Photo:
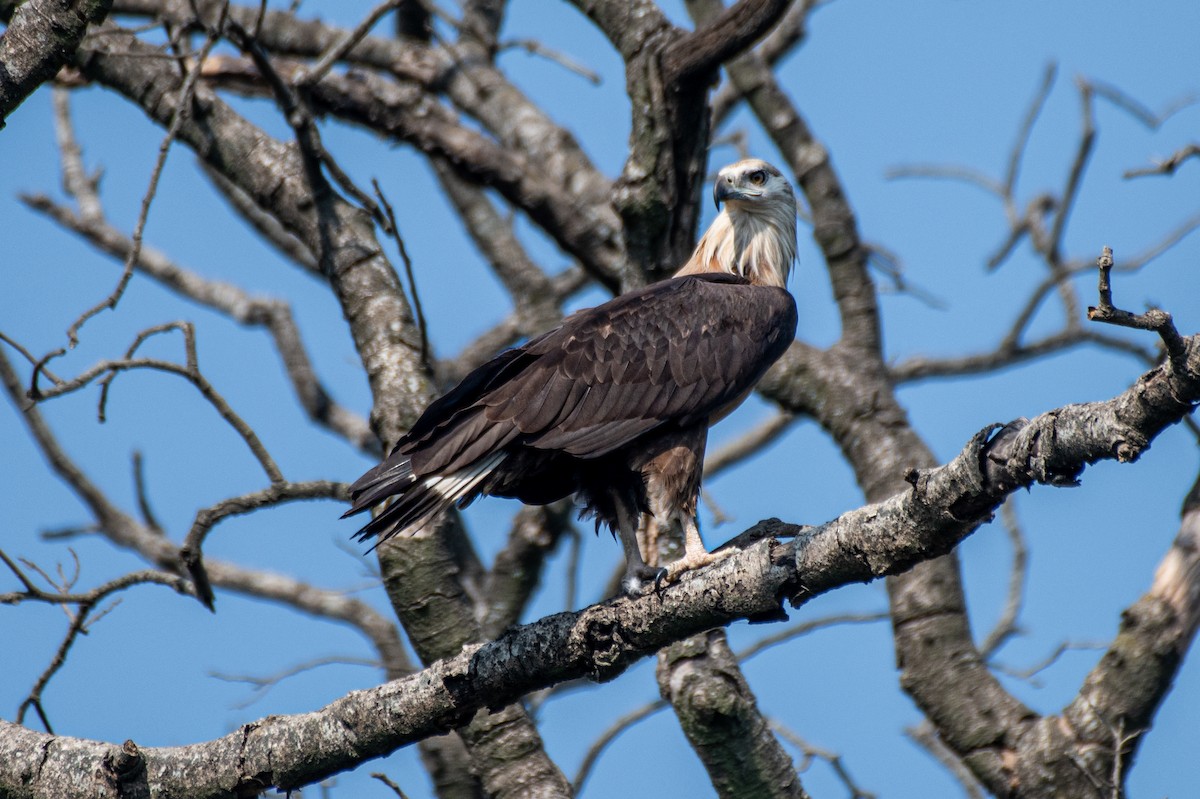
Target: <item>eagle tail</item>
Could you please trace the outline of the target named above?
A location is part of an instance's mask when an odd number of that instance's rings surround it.
[[[352,505],[342,518],[360,513],[389,497],[394,500],[354,535],[357,541],[364,542],[377,535],[375,546],[393,536],[424,524],[455,505],[463,507],[481,493],[481,485],[504,460],[505,452],[493,452],[461,469],[447,474],[418,477],[414,474],[410,460],[405,457],[394,462],[386,461],[370,470],[351,486]]]

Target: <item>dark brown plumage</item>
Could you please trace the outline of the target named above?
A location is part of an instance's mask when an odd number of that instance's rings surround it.
[[[661,525],[676,525],[688,535],[687,568],[708,562],[696,530],[695,513],[707,427],[737,406],[794,338],[796,305],[783,285],[794,249],[794,203],[789,185],[774,168],[757,161],[726,167],[753,188],[770,179],[784,187],[768,195],[771,202],[785,203],[790,226],[778,234],[791,237],[790,246],[778,249],[789,262],[712,271],[718,257],[709,254],[704,268],[626,294],[566,318],[558,327],[487,362],[429,407],[384,461],[353,483],[351,516],[392,497],[393,501],[358,532],[361,541],[377,535],[380,541],[425,523],[454,504],[462,506],[482,494],[511,497],[541,505],[574,494],[583,502],[585,511],[620,535],[627,559],[625,590],[636,591],[644,579],[662,575],[646,563],[637,546],[637,530],[643,513]],[[741,210],[729,207],[745,200],[719,178],[717,196],[728,204],[721,216],[732,236]],[[770,270],[774,281],[751,281],[741,274],[755,277]]]

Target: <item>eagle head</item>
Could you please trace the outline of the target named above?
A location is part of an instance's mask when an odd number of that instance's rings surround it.
[[[789,202],[793,211],[795,203],[791,185],[776,167],[760,159],[747,159],[724,167],[719,171],[713,187],[714,202],[719,209],[722,203],[728,204],[733,203],[737,212],[756,213],[775,204],[786,207]]]
[[[773,165],[758,159],[746,159],[724,167],[718,172],[713,191],[714,201],[722,209],[678,275],[717,271],[740,275],[755,284],[784,287],[796,256],[796,202],[792,187],[785,176]]]

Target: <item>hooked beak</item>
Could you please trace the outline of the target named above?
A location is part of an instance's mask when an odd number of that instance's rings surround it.
[[[731,198],[735,198],[739,195],[727,179],[718,176],[718,178],[714,183],[713,195],[715,206],[720,209],[721,203]]]
[[[715,204],[718,209],[721,207],[721,203],[726,202],[731,200],[735,201],[751,199],[760,195],[760,192],[749,192],[735,187],[730,178],[718,177],[714,185],[713,195]]]

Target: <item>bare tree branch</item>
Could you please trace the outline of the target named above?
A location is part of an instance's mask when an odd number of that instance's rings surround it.
[[[764,36],[785,12],[790,4],[789,0],[739,0],[734,5],[709,19],[693,33],[673,43],[664,54],[664,76],[670,86],[710,73],[726,61],[737,56]]]
[[[907,728],[905,732],[914,741],[928,752],[952,774],[958,781],[968,799],[984,799],[985,788],[958,756],[947,747],[939,738],[933,725],[926,720],[915,726]]]
[[[1024,603],[1025,588],[1027,577],[1027,550],[1019,520],[1016,514],[1014,499],[1010,497],[1001,507],[1001,517],[1013,551],[1007,598],[1000,617],[979,646],[980,656],[990,660],[996,651],[1013,636],[1020,632],[1018,620]]]
[[[755,50],[756,55],[773,68],[782,59],[794,51],[806,39],[808,19],[811,13],[819,6],[826,4],[831,0],[799,0],[790,4],[788,9],[782,19]],[[734,108],[744,97],[743,93],[727,80],[715,93],[711,104],[714,130],[720,128]]]
[[[812,760],[821,760],[827,763],[849,792],[851,799],[875,799],[875,794],[864,790],[858,786],[850,775],[843,762],[841,756],[829,751],[814,746],[803,739],[790,729],[776,721],[771,721],[770,725],[772,730],[784,740],[800,750],[804,758],[799,768],[801,772],[806,772]]]
[[[573,530],[570,519],[572,507],[570,502],[560,502],[550,506],[526,507],[516,514],[506,547],[498,554],[487,579],[485,606],[487,610],[481,625],[483,638],[495,638],[508,627],[518,622],[521,615],[539,583],[545,559],[557,546],[562,537]]]
[[[791,760],[773,733],[769,723],[759,710],[755,699],[728,644],[724,630],[718,628],[667,646],[659,654],[656,674],[661,696],[673,706],[685,734],[707,770],[719,797],[807,797]]]
[[[327,656],[308,660],[266,676],[244,675],[230,674],[216,671],[210,672],[210,676],[223,681],[247,684],[252,689],[248,697],[235,703],[233,707],[240,709],[248,707],[264,697],[272,688],[291,677],[329,665],[346,665],[380,667],[378,660],[358,658],[350,656]]]
[[[52,0],[30,0],[24,3],[7,0],[0,2],[0,16],[8,25],[0,40],[0,62],[5,68],[0,71],[0,130],[4,127],[7,117],[38,87],[52,78],[73,56],[89,25],[101,22],[109,12],[113,0],[73,0],[69,3]]]
[[[1088,307],[1088,320],[1126,327],[1154,331],[1160,335],[1169,358],[1175,361],[1185,357],[1186,350],[1183,340],[1174,325],[1170,314],[1159,309],[1153,309],[1141,314],[1135,314],[1116,308],[1112,305],[1112,295],[1110,283],[1110,274],[1113,267],[1112,249],[1106,246],[1097,261],[1099,269],[1099,306]]]
[[[710,454],[705,460],[703,472],[709,479],[724,470],[756,454],[777,440],[790,429],[797,418],[791,413],[785,411],[776,414],[739,438],[730,442],[718,450]]]
[[[1172,175],[1184,162],[1193,157],[1200,157],[1200,144],[1190,144],[1177,151],[1171,156],[1165,159],[1155,161],[1153,165],[1149,167],[1128,170],[1124,174],[1125,179],[1151,175]]]
[[[190,323],[171,323],[143,331],[122,360],[103,360],[74,378],[66,380],[43,390],[37,385],[35,372],[34,381],[28,393],[31,399],[42,402],[80,390],[98,379],[105,380],[122,372],[138,369],[149,369],[178,375],[189,381],[217,412],[241,437],[272,483],[282,483],[284,479],[278,467],[253,430],[232,408],[196,367],[194,336]],[[166,331],[170,329],[184,332],[187,363],[182,365],[158,359],[132,358],[133,352],[147,335]],[[100,415],[103,421],[103,398]]]
[[[328,73],[335,63],[343,59],[359,42],[363,40],[374,26],[382,17],[402,4],[403,0],[386,0],[374,8],[353,30],[349,31],[335,44],[327,49],[312,66],[299,72],[293,79],[296,88],[305,88],[312,85]]]
[[[201,160],[198,166],[237,213],[244,219],[270,244],[280,253],[314,276],[324,279],[317,257],[309,246],[286,229],[277,218],[258,206],[246,191]]]
[[[667,700],[659,699],[644,705],[618,718],[589,746],[572,782],[573,789],[577,794],[581,792],[595,765],[607,747],[623,733],[643,720],[664,709],[669,706]]]

